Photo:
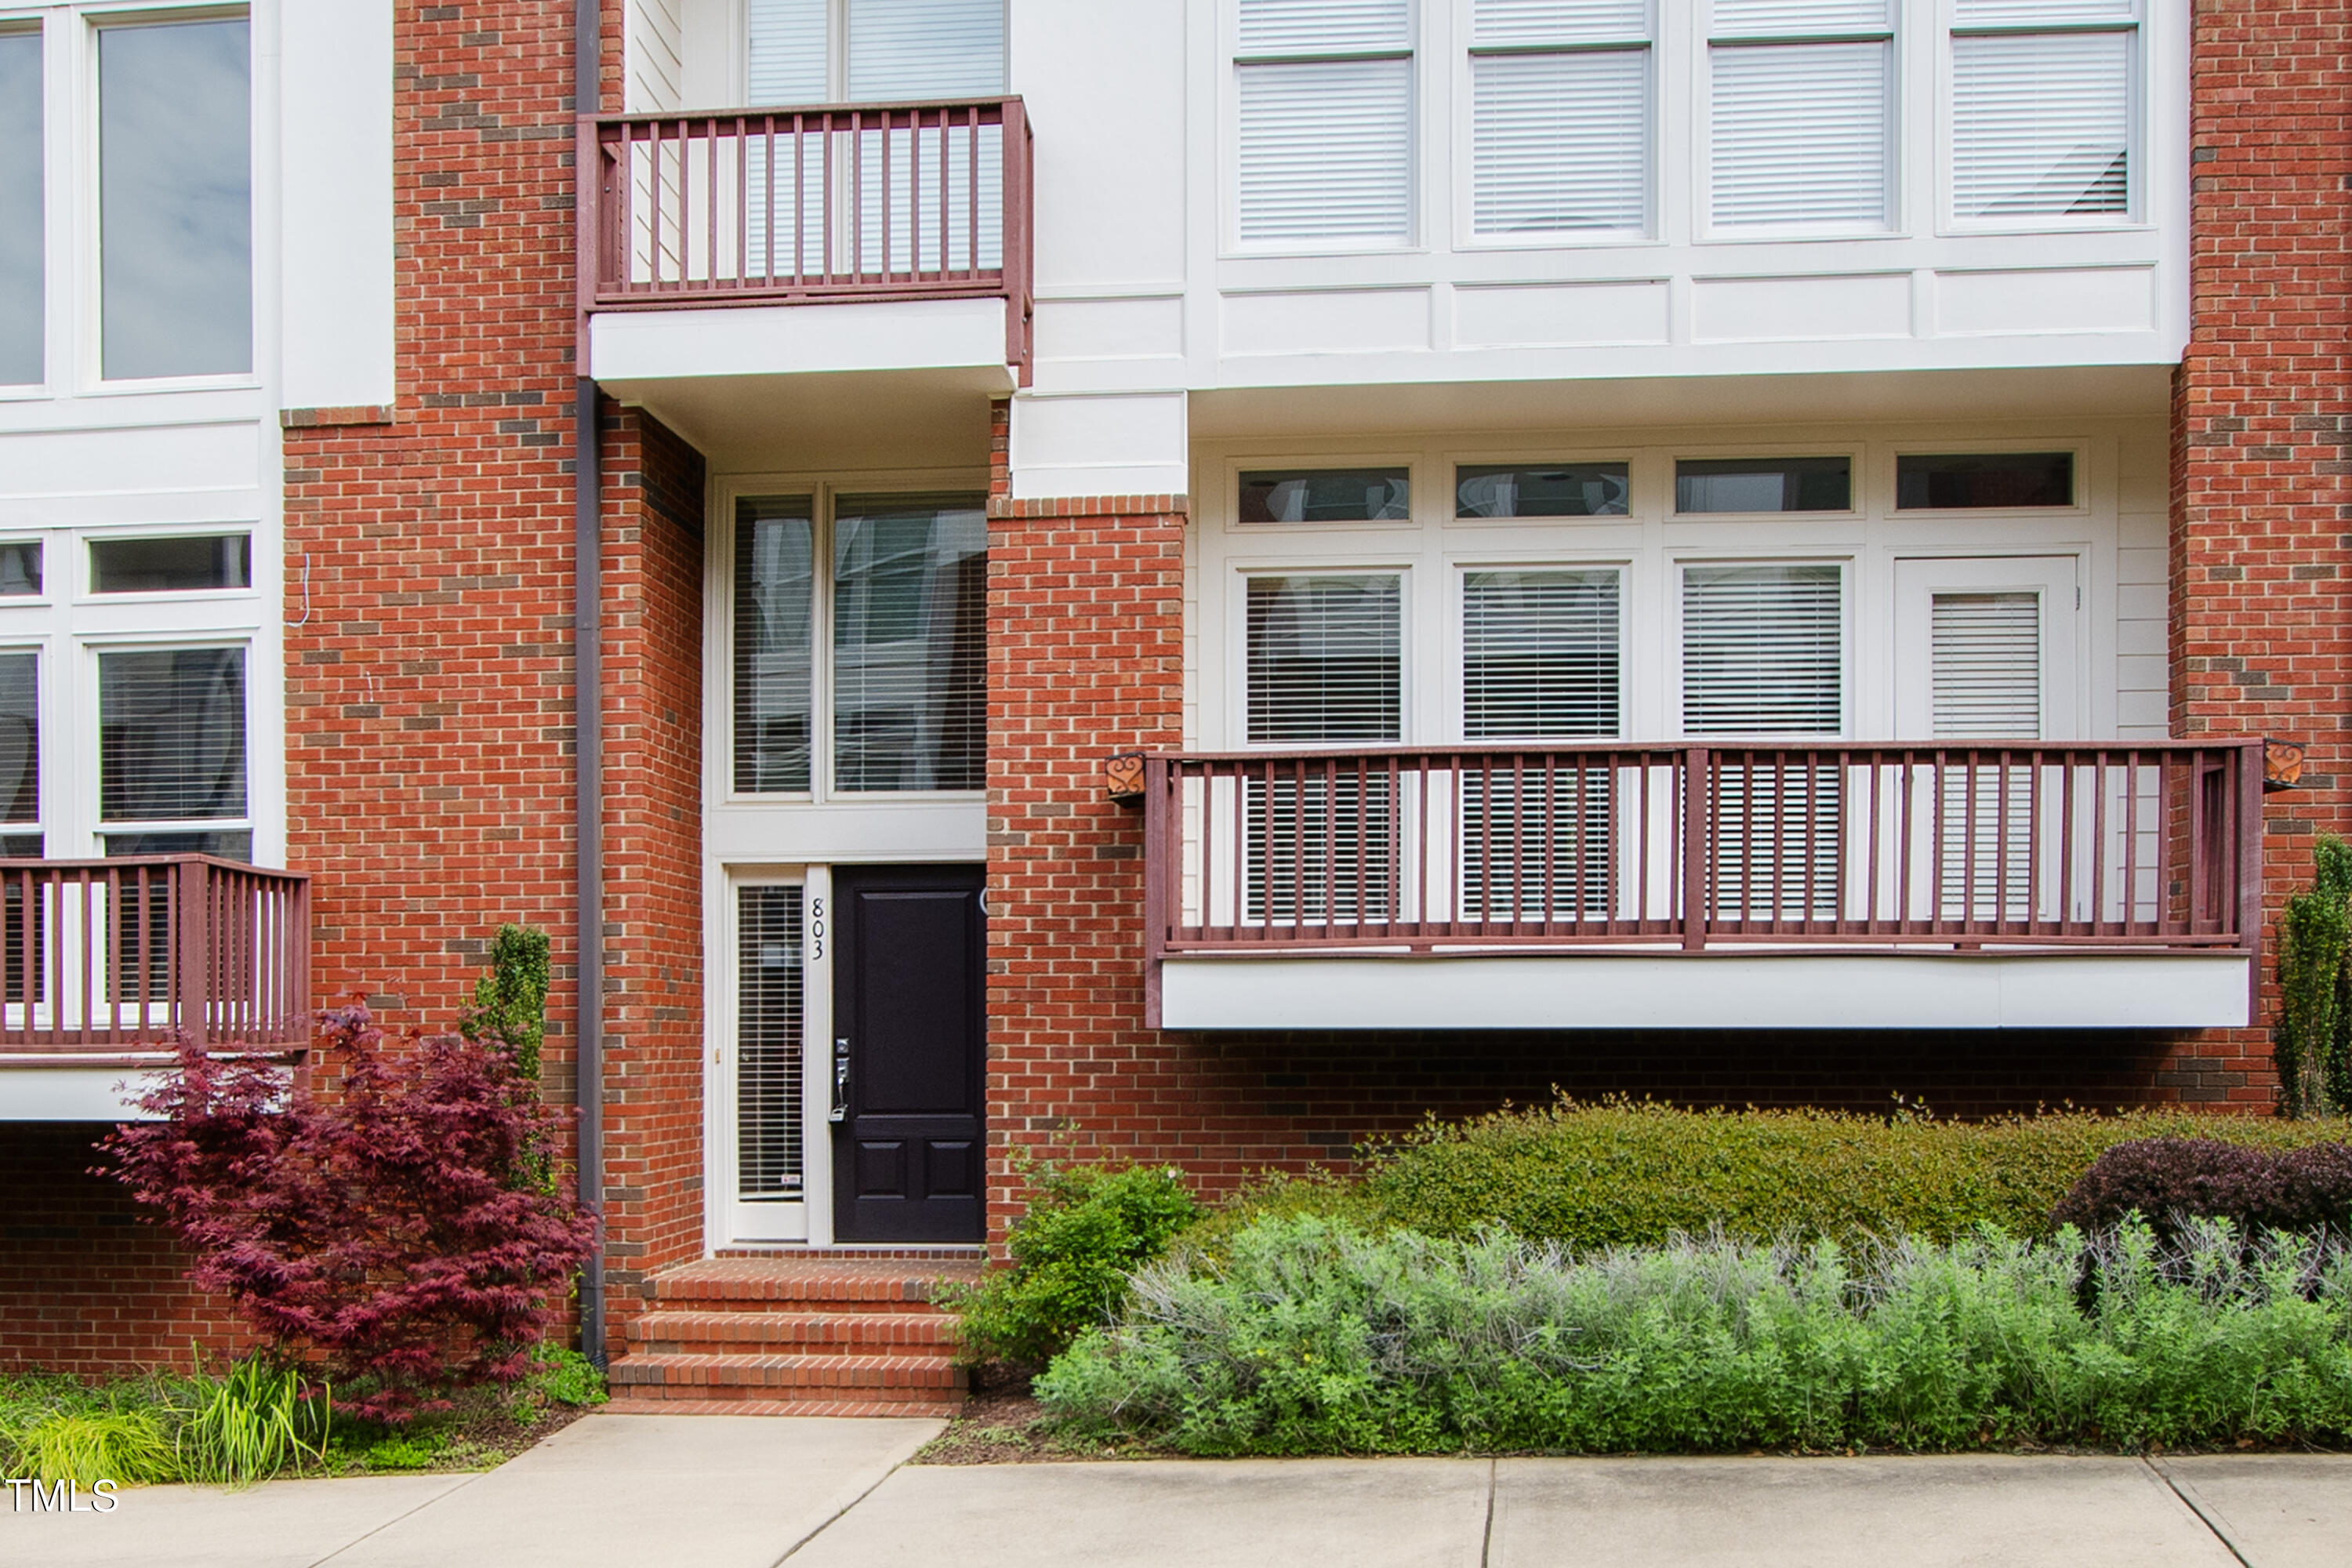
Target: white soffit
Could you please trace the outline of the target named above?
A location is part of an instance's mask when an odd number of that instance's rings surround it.
[[[117,1123],[147,1119],[128,1103],[145,1093],[162,1077],[159,1070],[142,1071],[124,1066],[27,1066],[12,1063],[0,1065],[0,1122],[19,1121]]]
[[[1295,958],[1171,956],[1161,967],[1162,1026],[1178,1029],[1597,1029],[1713,1028],[1909,1029],[2240,1027],[2249,1022],[2249,960],[2242,955],[2187,953],[2010,954],[1719,952],[1659,952],[1568,955],[1318,955]]]
[[[590,373],[604,385],[670,379],[880,371],[966,369],[992,372],[1002,393],[1014,384],[1006,363],[1005,300],[996,298],[801,305],[730,306],[697,310],[602,310],[590,317]]]

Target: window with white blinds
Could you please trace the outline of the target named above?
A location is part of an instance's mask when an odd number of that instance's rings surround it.
[[[1608,738],[1621,732],[1621,575],[1613,569],[1473,571],[1464,576],[1464,735],[1466,740]]]
[[[845,496],[837,502],[832,528],[833,786],[839,791],[964,791],[982,788],[985,760],[986,523],[982,496]]]
[[[747,0],[748,97],[754,107],[835,101],[882,102],[997,96],[1006,86],[1005,0]],[[835,61],[833,44],[837,35],[842,57]]]
[[[201,852],[249,860],[253,837],[248,813],[245,649],[215,647],[103,652],[99,655],[101,836],[106,855],[114,856]]]
[[[1621,731],[1621,581],[1616,569],[1561,569],[1468,572],[1464,578],[1464,734],[1466,741],[1568,741],[1615,737]],[[1462,779],[1463,850],[1459,877],[1464,915],[1472,921],[1571,919],[1607,912],[1615,769],[1606,765],[1560,767],[1497,758]]]
[[[1254,575],[1247,579],[1246,626],[1247,739],[1253,744],[1309,743],[1343,741],[1393,742],[1402,738],[1402,584],[1393,574]]]
[[[1473,227],[1481,236],[1644,232],[1648,226],[1652,62],[1646,0],[1475,0],[1471,45]]]
[[[1692,737],[1838,735],[1843,728],[1843,569],[1830,563],[1690,565],[1683,568],[1683,728]],[[1836,909],[1841,780],[1838,767],[1782,761],[1750,762],[1732,752],[1718,762],[1710,783],[1708,829],[1713,842],[1708,898],[1715,917],[1727,920],[1799,920],[1832,915]]]
[[[1402,583],[1393,574],[1253,576],[1247,580],[1245,653],[1249,742],[1295,744],[1348,741],[1394,742],[1402,736]],[[1385,918],[1393,907],[1397,802],[1387,774],[1355,767],[1327,775],[1307,767],[1266,779],[1245,779],[1241,803],[1244,816],[1244,919],[1279,922],[1362,921]]]
[[[1938,592],[1931,595],[1929,680],[1932,731],[1939,741],[2004,741],[2039,738],[2042,730],[2042,598],[2032,592]],[[1977,919],[2024,919],[2032,914],[2034,900],[2032,858],[2033,769],[2027,764],[1951,767],[1940,771],[1941,910],[1948,917],[1966,911]]]
[[[738,501],[734,546],[735,591],[733,610],[734,787],[739,793],[806,792],[811,786],[814,697],[813,623],[815,606],[813,510],[808,497],[747,498]]]
[[[1241,243],[1273,247],[1318,243],[1398,244],[1411,239],[1412,105],[1411,16],[1407,0],[1239,0],[1234,84],[1238,114],[1236,222]]]
[[[1710,36],[1710,219],[1717,228],[1800,226],[1851,230],[1883,229],[1891,223],[1894,127],[1892,16],[1888,0],[1717,0]]]
[[[2133,0],[2054,0],[2048,4],[2005,0],[1958,0],[1951,45],[1951,184],[1954,218],[1962,222],[2089,217],[2112,220],[2128,216],[2132,202],[2134,59],[2138,37]]]
[[[803,1196],[803,1174],[802,1115],[804,1049],[804,981],[802,938],[803,889],[798,886],[757,886],[738,889],[738,937],[735,1109],[737,1126],[736,1196],[745,1201],[790,1201]]]
[[[34,650],[23,649],[0,652],[0,855],[40,855],[38,656]]]
[[[732,556],[731,744],[734,790],[748,795],[810,792],[819,782],[834,792],[974,791],[982,787],[985,761],[985,524],[983,498],[971,494],[840,496],[823,518],[806,496],[745,498],[737,501]]]
[[[1682,574],[1682,729],[1692,736],[1838,735],[1843,728],[1843,569],[1833,563],[1685,565]]]

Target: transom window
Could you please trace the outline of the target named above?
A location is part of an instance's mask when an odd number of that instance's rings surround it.
[[[734,542],[733,779],[738,794],[800,794],[816,787],[832,794],[976,791],[983,784],[985,756],[985,498],[966,493],[840,496],[821,510],[812,496],[747,498],[737,503]]]

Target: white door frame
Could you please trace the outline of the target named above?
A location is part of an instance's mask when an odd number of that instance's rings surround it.
[[[709,1249],[791,1244],[826,1246],[832,1242],[829,1062],[832,1026],[832,874],[824,866],[729,867],[716,879],[718,897],[705,926],[713,934],[706,953],[705,974],[710,978],[706,1032],[710,1068],[706,1082],[706,1240]],[[802,1198],[797,1202],[738,1198],[737,1089],[740,974],[740,893],[747,888],[795,885],[803,889],[802,946]]]

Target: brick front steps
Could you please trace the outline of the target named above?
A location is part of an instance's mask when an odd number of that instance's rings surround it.
[[[929,1300],[935,1280],[976,1279],[981,1263],[975,1255],[810,1254],[720,1258],[687,1265],[652,1277],[653,1308],[629,1323],[627,1352],[609,1367],[614,1411],[806,1415],[943,1415],[955,1414],[965,1397],[965,1372],[952,1363],[955,1319]]]

